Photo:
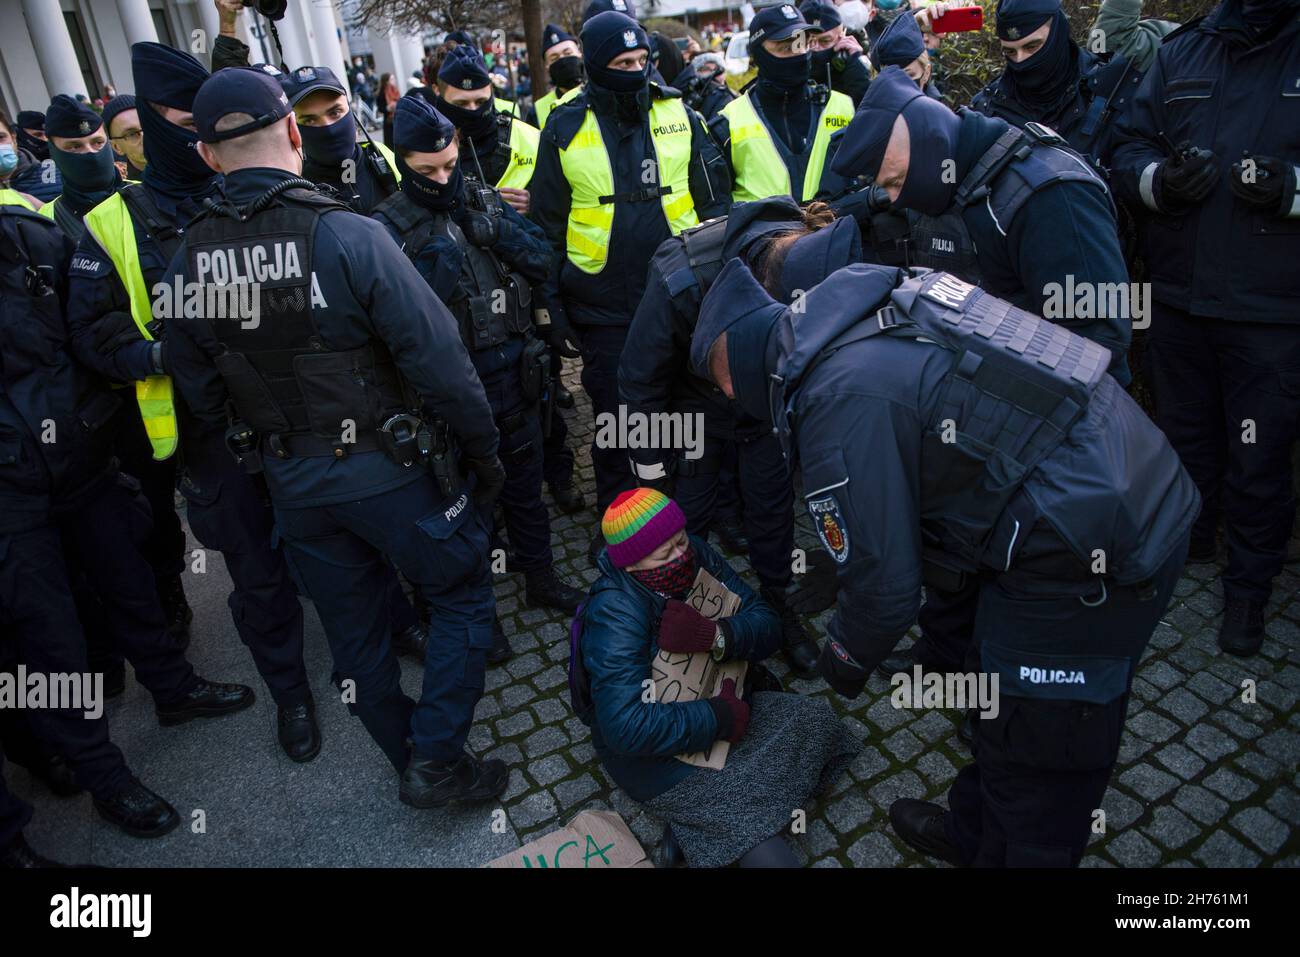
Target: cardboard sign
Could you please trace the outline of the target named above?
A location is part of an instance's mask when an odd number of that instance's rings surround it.
[[[607,811],[583,811],[564,827],[549,833],[508,854],[499,857],[483,866],[487,868],[544,868],[593,869],[638,867],[653,868],[644,850],[618,814]]]
[[[661,650],[651,664],[655,687],[655,701],[661,703],[689,702],[718,696],[724,681],[729,678],[736,681],[736,694],[740,696],[747,665],[746,661],[733,661],[718,665],[709,652],[687,653],[674,653]],[[738,612],[741,602],[740,598],[704,569],[700,570],[685,603],[711,620],[729,617]],[[703,751],[677,755],[678,760],[696,766],[718,770],[724,767],[730,746],[726,740],[717,740]]]

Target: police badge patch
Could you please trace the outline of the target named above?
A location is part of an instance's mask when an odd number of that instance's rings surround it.
[[[625,45],[629,48],[634,48],[637,44],[637,39],[634,31],[628,30],[622,34]]]
[[[849,535],[842,513],[834,495],[827,494],[807,501],[807,507],[819,537],[823,545],[837,564],[843,564],[848,561],[850,548]]]

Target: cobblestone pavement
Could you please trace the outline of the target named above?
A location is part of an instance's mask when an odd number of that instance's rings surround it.
[[[124,837],[95,817],[88,798],[54,799],[15,767],[8,770],[9,785],[38,805],[28,840],[55,857],[113,865],[476,866],[564,823],[583,808],[613,808],[649,849],[659,841],[663,826],[611,783],[595,758],[588,730],[570,712],[567,688],[568,622],[561,614],[524,607],[520,579],[500,575],[496,590],[501,618],[518,656],[490,671],[468,745],[479,755],[504,759],[513,770],[502,803],[509,826],[492,827],[492,806],[458,811],[417,811],[398,804],[392,770],[333,694],[327,649],[314,613],[308,612],[308,665],[326,740],[316,761],[299,767],[282,756],[275,742],[275,710],[229,622],[224,571],[211,555],[208,575],[186,581],[197,615],[190,655],[205,676],[255,685],[259,706],[230,718],[172,729],[158,729],[147,694],[135,684],[107,709],[114,736],[139,776],[175,804],[190,824],[155,842]],[[1222,597],[1216,565],[1190,565],[1138,671],[1117,768],[1103,802],[1105,832],[1094,836],[1084,867],[1219,866],[1300,865],[1300,577],[1289,567],[1277,581],[1261,654],[1244,660],[1220,654],[1216,644]],[[808,808],[807,831],[794,840],[802,859],[813,867],[932,866],[897,839],[887,824],[887,807],[899,795],[945,801],[946,790],[970,754],[956,737],[957,712],[893,709],[888,680],[874,675],[862,697],[846,703],[818,680],[792,680],[779,656],[767,664],[793,691],[827,698],[866,746],[830,796]],[[561,574],[584,585],[596,578],[585,555],[597,519],[591,508],[572,517],[553,511],[554,551]],[[573,374],[569,376],[580,408],[567,414],[584,488],[591,500],[590,417]],[[801,515],[796,543],[811,554],[819,545],[805,517]],[[404,660],[403,681],[409,693],[418,693],[419,670]],[[729,560],[754,583],[745,559],[732,555]],[[832,611],[807,622],[820,635]],[[1254,682],[1255,701],[1242,700],[1246,680]]]

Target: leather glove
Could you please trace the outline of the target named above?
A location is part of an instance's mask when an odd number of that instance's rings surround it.
[[[796,587],[792,590],[788,599],[788,606],[800,615],[814,615],[832,606],[836,601],[840,585],[837,566],[832,558],[824,552],[818,551],[809,557],[807,570],[798,578]]]
[[[497,242],[499,235],[499,218],[477,210],[469,210],[465,214],[460,224],[463,232],[470,243],[482,248],[490,247]]]
[[[708,701],[713,710],[718,723],[718,739],[724,739],[734,744],[739,742],[746,733],[750,719],[751,707],[736,695],[736,687],[734,679],[729,678],[723,681],[719,694]]]
[[[660,622],[658,647],[662,650],[677,653],[708,652],[712,650],[717,630],[717,624],[682,601],[670,598],[666,603]]]
[[[488,459],[467,459],[466,464],[476,479],[472,495],[477,507],[485,518],[485,522],[491,523],[492,508],[504,486],[505,478],[505,470],[499,458],[495,455]]]
[[[581,358],[581,341],[563,313],[546,310],[546,321],[537,321],[536,326],[538,336],[543,339],[557,352],[563,357],[572,359]],[[540,319],[540,313],[536,318]]]
[[[818,667],[822,677],[837,694],[852,699],[860,695],[867,682],[871,669],[865,668],[850,656],[846,649],[829,636],[824,643],[818,663]]]
[[[104,314],[91,328],[93,347],[97,353],[108,356],[124,345],[142,340],[143,336],[130,314],[124,311],[117,310]]]
[[[1172,205],[1193,205],[1202,201],[1212,190],[1217,179],[1217,158],[1212,151],[1198,147],[1193,149],[1186,141],[1178,146],[1178,155],[1168,159],[1159,166],[1155,175],[1160,199]]]
[[[1289,211],[1295,196],[1297,187],[1294,167],[1280,158],[1265,156],[1252,156],[1245,154],[1242,159],[1232,165],[1228,185],[1236,197],[1253,208],[1278,215],[1286,215]]]

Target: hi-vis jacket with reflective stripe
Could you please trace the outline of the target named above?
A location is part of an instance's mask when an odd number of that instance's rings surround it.
[[[852,100],[843,93],[831,92],[820,113],[799,193],[793,192],[790,169],[784,161],[770,130],[754,107],[752,90],[728,104],[719,112],[728,120],[730,136],[730,158],[734,179],[733,202],[750,201],[776,195],[792,195],[798,202],[808,202],[820,191],[831,135],[849,124],[854,112]]]
[[[98,205],[84,217],[86,229],[109,257],[129,297],[131,315],[143,338],[149,340],[154,339],[147,327],[152,320],[151,300],[140,262],[131,215],[119,192]],[[178,440],[178,429],[173,397],[173,385],[170,376],[154,375],[136,382],[136,397],[155,460],[164,460],[175,453]]]

